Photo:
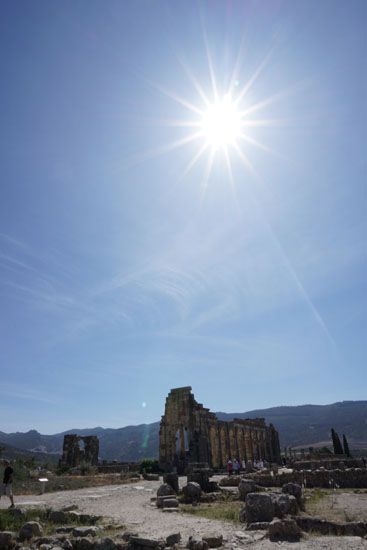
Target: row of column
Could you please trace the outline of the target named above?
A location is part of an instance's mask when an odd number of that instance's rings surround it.
[[[190,449],[191,461],[200,461],[207,462],[214,468],[221,468],[225,467],[229,459],[233,459],[249,461],[260,460],[274,461],[278,460],[274,442],[272,441],[271,432],[265,428],[249,427],[234,425],[224,422],[217,422],[204,425],[201,420],[197,418],[200,430],[196,431],[198,439],[183,426],[161,426],[160,437],[160,462],[165,463],[183,463],[187,458],[187,453]]]
[[[211,453],[211,459],[212,467],[217,468],[225,467],[229,459],[246,460],[252,460],[269,459],[269,451],[267,443],[266,430],[246,428],[238,426],[230,427],[224,423],[211,426],[209,433]]]

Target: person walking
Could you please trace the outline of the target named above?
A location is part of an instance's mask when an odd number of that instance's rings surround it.
[[[14,471],[11,465],[9,460],[4,460],[5,469],[4,472],[2,488],[0,495],[1,499],[1,495],[5,495],[9,498],[11,503],[10,508],[14,508],[14,501],[12,489],[13,475]]]
[[[227,467],[228,475],[231,476],[233,471],[233,464],[230,458],[227,463]]]
[[[239,461],[236,459],[234,459],[233,466],[234,475],[239,475],[240,465]]]

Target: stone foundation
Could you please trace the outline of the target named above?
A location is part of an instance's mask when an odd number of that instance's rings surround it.
[[[270,474],[251,474],[247,476],[255,480],[257,484],[263,487],[280,487],[287,483],[292,482],[302,485],[304,483],[307,488],[331,488],[336,484],[340,488],[367,488],[367,469],[359,469],[333,470],[314,470],[286,472],[272,476]]]

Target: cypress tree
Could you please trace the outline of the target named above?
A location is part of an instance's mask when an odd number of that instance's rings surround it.
[[[343,449],[339,436],[337,432],[335,432],[337,445],[337,453],[335,454],[344,454]]]
[[[343,449],[341,444],[340,439],[336,431],[332,428],[331,431],[331,435],[333,444],[334,452],[335,455],[343,454]]]
[[[336,454],[336,440],[335,431],[332,427],[331,430],[331,434],[332,442],[333,446],[334,454]]]
[[[343,436],[343,441],[344,453],[347,457],[351,457],[351,456],[347,439],[344,433]]]

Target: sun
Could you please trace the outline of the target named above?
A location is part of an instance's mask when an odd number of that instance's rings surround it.
[[[183,136],[162,146],[154,148],[138,158],[143,159],[169,153],[177,149],[195,144],[197,148],[190,157],[187,164],[178,176],[177,181],[182,181],[202,158],[207,157],[200,185],[206,189],[216,159],[218,158],[227,165],[228,180],[234,190],[235,184],[233,177],[233,162],[240,161],[250,176],[257,180],[259,176],[251,160],[251,148],[256,148],[266,153],[275,154],[273,150],[257,139],[258,129],[284,124],[284,120],[273,118],[264,118],[259,114],[286,94],[284,90],[258,100],[254,99],[254,92],[252,88],[266,66],[270,57],[270,51],[252,75],[242,75],[240,52],[232,70],[222,78],[224,86],[219,84],[211,54],[207,45],[209,80],[199,81],[188,66],[182,62],[182,66],[193,86],[196,99],[191,99],[173,92],[161,85],[150,81],[152,86],[187,111],[187,115],[176,119],[158,119],[158,124],[179,128],[184,131]],[[251,89],[252,99],[248,96]]]
[[[217,100],[213,103],[208,105],[208,108],[203,112],[200,124],[201,132],[206,144],[215,150],[221,149],[225,149],[229,146],[234,146],[241,135],[241,115],[228,93],[222,98]]]

